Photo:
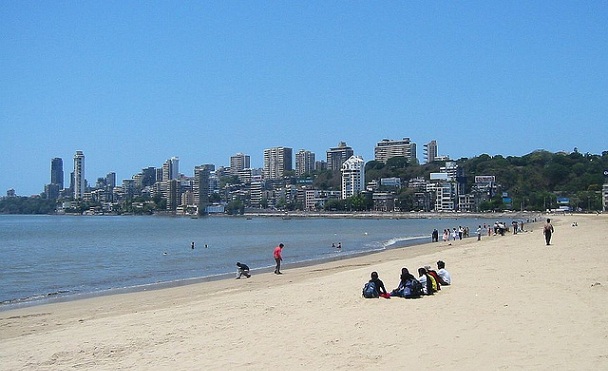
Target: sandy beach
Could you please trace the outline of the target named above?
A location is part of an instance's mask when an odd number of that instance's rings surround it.
[[[285,267],[283,275],[258,274],[249,279],[216,281],[158,290],[115,295],[51,304],[0,312],[0,368],[5,370],[76,369],[160,369],[183,370],[267,369],[370,370],[410,369],[487,370],[502,369],[554,370],[608,369],[608,251],[608,242],[602,238],[608,219],[606,215],[552,216],[556,231],[551,246],[545,246],[541,223],[525,226],[530,231],[514,235],[483,237],[479,243],[474,237],[448,244],[440,242],[299,268]],[[424,265],[433,265],[438,259],[444,260],[454,282],[435,295],[417,299],[362,299],[360,290],[372,271],[377,271],[389,290],[397,286],[401,267],[408,267],[411,272]],[[289,249],[286,245],[284,255],[288,265]]]

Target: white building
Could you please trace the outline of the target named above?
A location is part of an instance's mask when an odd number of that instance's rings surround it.
[[[374,150],[375,160],[381,162],[386,163],[388,159],[396,157],[404,157],[411,161],[416,161],[416,143],[411,142],[409,138],[404,138],[401,140],[393,140],[383,139],[382,141],[378,142]]]
[[[365,190],[365,164],[363,158],[360,156],[352,156],[342,164],[341,173],[342,171],[342,200],[355,195]]]

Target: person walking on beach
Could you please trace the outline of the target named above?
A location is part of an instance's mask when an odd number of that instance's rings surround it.
[[[476,231],[477,236],[477,240],[480,241],[481,239],[482,230],[481,225],[479,225]]]
[[[549,217],[546,221],[546,223],[543,229],[543,233],[545,237],[546,244],[547,246],[550,245],[550,241],[553,233],[554,233],[554,229],[551,223]]]
[[[274,273],[277,274],[282,274],[280,271],[280,267],[282,259],[282,250],[284,246],[281,242],[277,247],[275,247],[273,254],[276,264],[275,270]]]

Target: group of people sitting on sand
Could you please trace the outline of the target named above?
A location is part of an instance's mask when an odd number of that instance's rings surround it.
[[[379,278],[377,272],[372,272],[370,281],[363,286],[363,297],[368,298],[376,298],[380,297],[389,298],[393,296],[407,298],[418,298],[424,295],[431,295],[440,290],[442,285],[451,285],[451,275],[445,268],[445,263],[440,260],[437,263],[437,272],[429,266],[422,267],[418,269],[418,278],[411,274],[407,268],[402,267],[399,285],[389,293],[386,289],[383,282]]]

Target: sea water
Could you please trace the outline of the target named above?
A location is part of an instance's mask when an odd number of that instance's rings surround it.
[[[330,218],[295,217],[287,220],[279,217],[203,217],[195,219],[184,217],[134,216],[50,216],[0,215],[0,310],[20,304],[75,297],[157,285],[178,285],[196,279],[224,277],[235,272],[237,261],[248,264],[254,272],[271,270],[274,265],[272,251],[276,245],[283,242],[284,267],[332,259],[430,241],[431,230],[467,226],[473,231],[483,222],[473,218],[446,219]],[[331,247],[339,243],[343,246],[341,250]]]

